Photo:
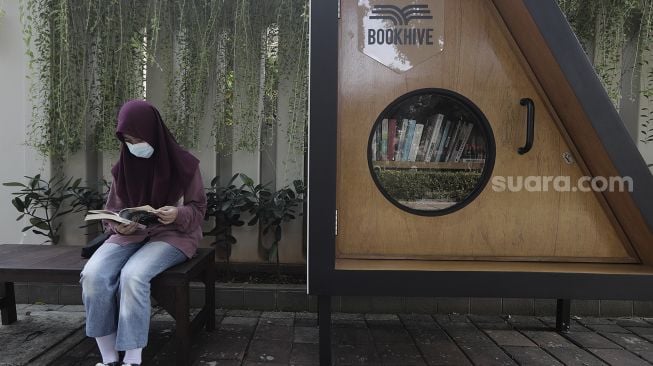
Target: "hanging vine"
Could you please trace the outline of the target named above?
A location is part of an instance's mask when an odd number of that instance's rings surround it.
[[[290,120],[286,133],[290,145],[303,149],[307,110],[308,13],[306,0],[273,0],[262,2],[250,0],[110,0],[95,2],[82,2],[74,0],[23,0],[21,12],[32,80],[31,97],[34,108],[27,141],[45,155],[61,159],[85,146],[91,140],[99,150],[115,150],[118,145],[114,133],[118,107],[127,100],[146,98],[148,74],[164,79],[163,90],[154,94],[164,96],[163,117],[178,141],[188,147],[197,146],[200,134],[200,122],[207,117],[212,120],[216,151],[224,153],[241,150],[254,152],[263,144],[272,143],[278,121],[279,77],[291,79]],[[261,141],[262,128],[266,139]]]
[[[653,0],[558,0],[561,9],[583,45],[611,99],[618,110],[622,98],[634,98],[641,97],[643,102],[640,112],[641,128],[640,142],[647,143],[653,141],[653,111],[648,107],[653,101],[653,71],[649,71],[641,84],[637,81],[631,83],[633,90],[629,91],[626,95],[622,95],[621,87],[625,78],[634,78],[636,71],[648,63],[645,59],[645,55],[650,55],[653,38]],[[623,53],[630,42],[635,45],[635,56],[632,64],[626,64],[622,58]]]

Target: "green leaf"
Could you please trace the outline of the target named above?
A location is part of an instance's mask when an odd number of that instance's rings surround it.
[[[11,201],[15,208],[20,212],[24,212],[25,210],[25,206],[23,202],[19,197],[15,197]]]
[[[32,225],[40,229],[45,230],[49,230],[49,226],[48,226],[47,222],[39,218],[30,218],[30,220],[29,220]]]
[[[268,253],[268,261],[271,262],[276,262],[277,257],[278,246],[276,242],[274,243],[273,243]]]
[[[23,184],[18,182],[10,182],[6,183],[3,183],[4,186],[13,187],[25,187],[27,186]]]

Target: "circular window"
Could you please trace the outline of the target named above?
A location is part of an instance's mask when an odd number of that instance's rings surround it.
[[[470,100],[455,92],[443,89],[421,89],[401,96],[387,107],[377,119],[370,134],[368,145],[368,163],[374,181],[384,196],[399,208],[415,214],[428,216],[443,215],[460,209],[473,200],[487,184],[493,168],[495,155],[495,145],[492,130],[485,116]]]

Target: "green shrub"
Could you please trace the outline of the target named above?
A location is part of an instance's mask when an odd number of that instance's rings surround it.
[[[389,195],[397,200],[403,200],[412,201],[422,199],[434,199],[452,201],[459,201],[466,197],[473,190],[480,180],[481,173],[477,171],[462,171],[414,170],[404,170],[382,169],[377,171],[378,180],[385,189]]]

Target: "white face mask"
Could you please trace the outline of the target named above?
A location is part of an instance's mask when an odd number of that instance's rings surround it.
[[[146,142],[139,143],[135,144],[132,144],[128,142],[126,142],[126,144],[130,152],[135,156],[142,158],[150,158],[152,155],[154,151],[153,147]]]

